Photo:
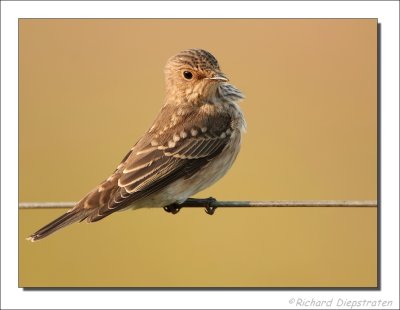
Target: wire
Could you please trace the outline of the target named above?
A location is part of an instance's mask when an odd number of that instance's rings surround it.
[[[310,208],[308,207],[317,208],[325,208],[329,207],[336,208],[377,208],[377,201],[373,200],[323,200],[287,201],[209,201],[206,199],[190,199],[178,206],[182,208],[202,208],[207,205],[213,208],[221,208],[228,207],[226,208],[249,207],[282,208],[299,207]],[[74,207],[77,202],[21,202],[19,205],[19,209],[45,209],[68,208]]]

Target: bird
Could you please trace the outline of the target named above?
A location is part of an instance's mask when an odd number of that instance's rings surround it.
[[[98,221],[117,211],[150,207],[160,207],[176,215],[183,202],[196,199],[190,197],[213,184],[225,175],[237,157],[241,146],[242,136],[246,129],[246,122],[239,104],[244,98],[243,93],[229,82],[228,78],[221,70],[217,59],[208,51],[196,48],[181,51],[167,60],[164,70],[165,82],[165,96],[164,103],[151,126],[129,151],[111,175],[91,191],[65,213],[26,238],[32,242],[42,239],[72,223],[86,221],[90,223]],[[209,204],[208,213],[212,215],[213,211]],[[216,201],[211,197],[202,201]]]

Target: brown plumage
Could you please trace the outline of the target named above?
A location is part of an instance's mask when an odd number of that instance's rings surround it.
[[[198,48],[184,51],[169,59],[165,68],[166,93],[165,102],[159,114],[151,127],[126,155],[111,176],[90,192],[66,213],[28,237],[32,241],[39,240],[72,223],[80,221],[95,222],[117,211],[128,208],[155,207],[162,207],[175,203],[182,203],[189,197],[214,183],[226,173],[237,156],[240,146],[242,133],[246,125],[237,102],[244,98],[241,92],[230,84],[220,68],[216,59],[208,52]]]

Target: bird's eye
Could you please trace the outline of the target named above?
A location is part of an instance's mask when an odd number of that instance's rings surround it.
[[[190,71],[184,71],[183,74],[184,78],[188,80],[192,79],[193,75]]]

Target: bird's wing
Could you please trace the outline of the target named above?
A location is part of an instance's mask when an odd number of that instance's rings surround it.
[[[181,178],[188,178],[197,172],[224,149],[229,140],[232,133],[232,119],[228,113],[207,113],[199,111],[189,113],[182,111],[178,114],[170,105],[165,105],[152,127],[127,154],[112,175],[89,193],[72,209],[31,235],[28,239],[32,241],[39,240],[72,223],[85,220],[89,222],[97,221],[118,210],[124,209],[137,200],[144,198],[158,191]]]
[[[89,213],[86,217],[89,222],[97,221],[110,214],[126,207],[138,200],[148,196],[156,192],[180,178],[188,178],[194,174],[222,151],[228,142],[232,133],[232,123],[231,116],[227,113],[221,113],[212,115],[199,112],[184,114],[180,116],[164,107],[154,125],[145,135],[131,150],[121,163],[114,174],[85,197],[76,208],[80,208]]]

